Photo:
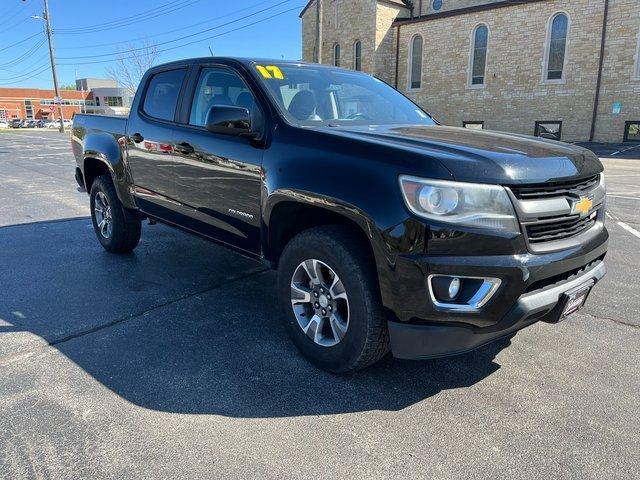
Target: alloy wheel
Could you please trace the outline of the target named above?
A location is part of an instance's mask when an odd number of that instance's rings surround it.
[[[318,345],[325,347],[332,347],[338,344],[344,337],[347,332],[349,324],[349,303],[347,293],[342,282],[334,270],[324,262],[314,259],[308,259],[299,264],[294,273],[291,280],[291,303],[298,324],[305,334]]]
[[[113,226],[113,220],[111,208],[105,194],[101,191],[96,194],[94,201],[94,213],[97,226],[102,236],[107,239],[111,237]]]

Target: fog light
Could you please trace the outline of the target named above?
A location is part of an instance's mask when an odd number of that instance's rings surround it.
[[[463,282],[459,277],[443,276],[436,276],[432,281],[434,293],[437,300],[443,302],[450,302],[456,300],[459,296],[462,289]]]
[[[459,278],[458,277],[454,277],[450,282],[450,283],[448,288],[449,300],[454,300],[458,295],[460,291],[461,282]]]
[[[498,290],[502,282],[499,278],[475,277],[469,277],[465,276],[459,277],[437,274],[433,274],[428,277],[429,294],[434,305],[438,310],[446,311],[465,312],[477,312],[491,299]]]

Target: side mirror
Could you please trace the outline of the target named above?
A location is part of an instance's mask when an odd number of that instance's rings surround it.
[[[243,107],[222,105],[213,105],[210,109],[207,115],[205,127],[209,132],[235,136],[245,136],[249,137],[254,136],[251,126],[251,116],[249,110]]]

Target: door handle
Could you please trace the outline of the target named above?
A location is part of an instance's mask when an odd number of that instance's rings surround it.
[[[130,138],[133,142],[137,143],[141,143],[144,139],[142,135],[139,133],[134,133],[134,134],[130,136]]]
[[[193,146],[185,142],[177,144],[174,146],[174,150],[180,153],[185,154],[190,154],[194,152],[195,150]]]

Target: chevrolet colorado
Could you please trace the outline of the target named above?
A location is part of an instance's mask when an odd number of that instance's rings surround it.
[[[464,353],[540,321],[556,323],[582,307],[593,285],[604,276],[608,236],[604,223],[605,186],[602,164],[592,152],[579,147],[538,138],[441,126],[416,104],[383,82],[365,74],[337,68],[294,62],[209,57],[175,62],[151,68],[142,79],[128,118],[74,115],[71,144],[77,161],[76,180],[89,194],[94,230],[101,245],[111,253],[131,252],[139,242],[142,220],[162,222],[221,244],[278,269],[277,291],[286,328],[299,350],[316,365],[333,372],[348,372],[371,365],[390,351],[401,359],[425,359]]]

